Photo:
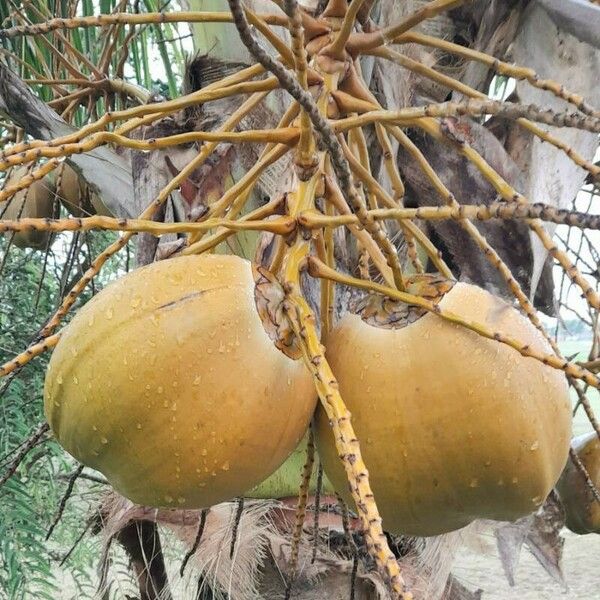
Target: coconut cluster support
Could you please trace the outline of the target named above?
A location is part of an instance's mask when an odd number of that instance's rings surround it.
[[[382,526],[382,521],[369,482],[368,470],[362,458],[359,442],[352,426],[350,414],[340,394],[337,382],[325,357],[316,329],[314,316],[305,300],[293,288],[287,290],[287,312],[297,337],[301,342],[304,359],[315,380],[315,385],[323,406],[329,418],[339,455],[346,471],[351,492],[356,505],[370,552],[375,559],[379,569],[384,574],[395,596],[402,600],[413,600],[413,594],[408,590],[395,557],[389,548]]]

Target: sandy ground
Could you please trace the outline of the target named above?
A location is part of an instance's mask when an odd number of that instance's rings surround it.
[[[565,530],[565,543],[563,563],[563,570],[568,587],[566,591],[553,581],[530,553],[524,548],[516,576],[516,586],[511,589],[504,575],[500,561],[496,552],[483,556],[468,550],[461,551],[455,566],[454,572],[461,581],[472,589],[483,589],[483,600],[548,600],[552,599],[569,600],[600,600],[600,535],[577,536]]]

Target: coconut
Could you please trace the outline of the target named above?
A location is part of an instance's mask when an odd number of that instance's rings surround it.
[[[80,184],[79,177],[75,170],[67,164],[63,163],[57,176],[57,193],[62,204],[69,213],[76,217],[88,216],[89,212],[84,209],[83,205],[82,190]]]
[[[557,485],[557,489],[565,510],[566,526],[575,533],[581,534],[600,533],[600,505],[596,500],[584,476],[577,468],[572,461],[568,461]],[[572,446],[588,473],[592,482],[596,487],[600,486],[600,441],[595,431],[575,438],[572,442]]]
[[[109,210],[102,200],[100,196],[94,192],[92,192],[90,197],[90,201],[93,209],[93,213],[100,216],[113,217],[113,213]]]
[[[0,210],[4,209],[1,218],[7,220],[14,220],[20,218],[52,218],[56,216],[54,202],[54,191],[51,185],[45,179],[34,182],[27,188],[18,192],[8,200],[5,207],[0,203]],[[29,230],[16,232],[12,238],[13,243],[21,248],[46,249],[51,233],[44,231]],[[4,187],[15,184],[27,174],[27,168],[18,168],[11,171],[5,182]]]
[[[93,215],[108,216],[113,216],[99,197],[80,176],[77,171],[67,164],[63,162],[62,171],[58,188],[58,194],[63,205],[68,212],[74,216],[79,218]]]
[[[202,508],[236,497],[262,482],[282,464],[302,439],[317,403],[312,380],[302,361],[283,353],[275,346],[258,313],[251,263],[235,256],[210,255],[181,257],[142,267],[106,287],[81,309],[65,331],[50,360],[45,385],[45,413],[58,442],[79,461],[103,473],[118,491],[136,503],[157,507]]]
[[[571,407],[565,375],[530,357],[524,357],[510,347],[453,324],[432,313],[422,314],[401,304],[400,315],[390,310],[391,303],[383,303],[388,319],[381,319],[381,308],[368,303],[360,314],[347,314],[327,339],[327,356],[351,415],[386,531],[427,537],[462,528],[475,519],[514,520],[538,509],[558,479],[567,459],[571,430]],[[537,329],[514,308],[479,287],[458,282],[436,300],[440,307],[517,339],[542,353],[552,352],[549,345]],[[352,500],[326,415],[321,408],[317,413],[317,444],[327,475],[348,503]]]

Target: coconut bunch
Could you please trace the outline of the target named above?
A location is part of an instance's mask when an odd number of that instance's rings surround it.
[[[100,216],[53,219],[2,220],[3,231],[51,232],[108,229],[123,233],[94,263],[65,299],[30,348],[0,368],[5,376],[53,347],[44,390],[46,418],[56,439],[77,461],[102,473],[119,494],[138,505],[162,510],[201,511],[241,497],[290,496],[289,472],[300,483],[288,559],[288,596],[296,577],[309,495],[335,491],[352,512],[366,549],[364,561],[373,564],[390,597],[407,600],[422,595],[413,569],[391,549],[388,536],[429,537],[457,531],[478,520],[515,521],[542,508],[568,461],[571,436],[570,383],[586,402],[582,384],[599,388],[600,380],[593,370],[564,358],[538,318],[527,273],[514,273],[483,233],[479,221],[500,220],[530,231],[595,311],[600,305],[598,293],[547,232],[543,221],[599,229],[597,216],[532,203],[505,177],[501,167],[477,151],[476,120],[488,114],[516,122],[534,136],[563,150],[596,181],[600,170],[537,123],[600,133],[600,113],[569,89],[519,68],[417,31],[417,26],[464,4],[459,0],[434,0],[396,22],[377,26],[371,17],[372,2],[331,0],[320,13],[285,0],[277,11],[259,13],[229,0],[230,13],[105,14],[94,18],[62,19],[3,31],[5,37],[119,23],[160,23],[167,20],[232,22],[255,65],[237,68],[180,98],[112,112],[71,135],[17,144],[0,155],[0,168],[47,158],[30,173],[33,182],[59,167],[52,156],[91,152],[109,141],[141,153],[187,143],[188,164],[169,167],[170,179],[136,219]],[[525,80],[572,105],[569,111],[542,110],[534,105],[489,100],[479,92],[389,48],[406,43],[436,46]],[[472,99],[411,106],[384,106],[369,85],[365,58],[373,57],[422,72]],[[135,233],[178,236],[161,258],[129,273],[96,294],[64,328],[58,329],[77,297],[110,256],[126,245]],[[437,247],[427,223],[452,222],[492,269],[503,291],[496,295],[477,285]],[[457,179],[476,175],[495,191],[493,203],[460,203],[415,140],[421,137],[457,160]],[[395,155],[399,146],[441,202],[407,207],[405,183]],[[256,159],[239,178],[207,177],[206,164],[217,170],[232,147],[247,143],[259,148]],[[232,97],[231,111],[209,127],[181,131],[182,121],[212,101]],[[224,253],[222,244],[240,232],[259,232],[254,259]],[[168,223],[154,220],[176,189],[188,204],[187,221]],[[273,91],[275,126],[238,127]],[[286,160],[285,175],[260,202],[252,194],[271,167]],[[154,137],[127,135],[136,128],[157,122],[179,128],[177,134]],[[313,485],[316,455],[324,472],[316,489]],[[304,438],[303,465],[291,459]],[[380,152],[379,169],[374,165],[373,146]]]

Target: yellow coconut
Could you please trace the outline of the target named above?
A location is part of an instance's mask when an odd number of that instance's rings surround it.
[[[54,191],[50,183],[44,179],[35,182],[27,189],[21,190],[9,199],[6,204],[0,204],[1,219],[13,220],[19,218],[51,218],[56,216],[54,204]],[[15,245],[21,248],[46,249],[51,234],[43,231],[28,230],[16,232],[12,239]],[[4,187],[15,184],[28,173],[24,167],[12,170],[5,182]]]
[[[78,174],[74,169],[64,162],[57,176],[57,192],[62,204],[69,213],[76,217],[84,217],[94,213],[87,196],[84,183],[82,183]]]
[[[68,212],[76,217],[84,217],[93,215],[108,216],[112,216],[97,194],[92,191],[89,186],[72,167],[65,163],[62,165],[62,172],[59,176],[58,193],[61,202]]]
[[[113,214],[104,203],[99,195],[94,192],[91,192],[90,199],[91,204],[93,208],[93,213],[97,215],[102,216],[113,217]]]
[[[52,355],[45,382],[45,412],[54,434],[66,450],[83,463],[102,472],[118,491],[138,504],[192,508],[206,507],[242,494],[261,482],[281,465],[302,439],[314,410],[316,401],[312,381],[304,365],[277,349],[265,329],[256,308],[254,279],[250,263],[236,256],[185,256],[142,267],[107,287],[80,310],[67,329]]]
[[[572,531],[579,534],[600,533],[600,505],[595,499],[591,490],[588,485],[584,476],[576,467],[573,462],[569,460],[557,485],[557,489],[564,507],[567,527]],[[588,473],[592,482],[598,487],[600,483],[600,441],[595,432],[576,437],[572,442],[572,446]]]
[[[382,515],[384,528],[390,532],[426,536],[459,529],[476,519],[514,520],[539,508],[557,480],[567,459],[571,429],[571,414],[567,384],[563,373],[517,353],[514,349],[443,320],[429,312],[423,316],[408,318],[403,327],[392,329],[375,326],[352,314],[345,316],[327,340],[327,355],[343,396],[351,412],[377,502]],[[458,282],[442,298],[438,306],[515,338],[541,352],[552,352],[540,333],[515,309],[478,287]],[[328,476],[349,503],[351,498],[325,413],[319,409],[317,444]]]

